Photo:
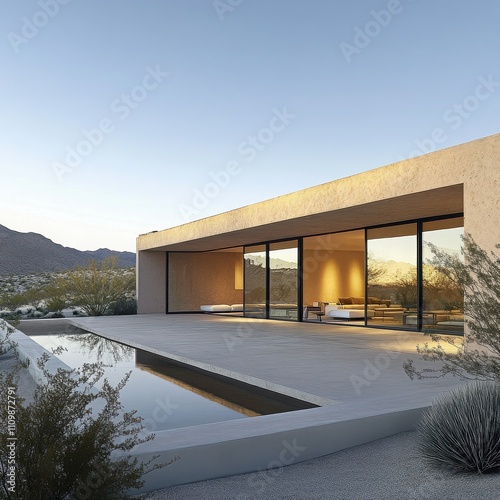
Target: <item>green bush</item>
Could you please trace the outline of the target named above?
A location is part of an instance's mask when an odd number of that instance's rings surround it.
[[[457,292],[463,290],[467,331],[463,340],[449,335],[431,335],[435,344],[430,346],[426,343],[417,347],[417,352],[422,355],[422,360],[440,363],[437,368],[418,368],[412,359],[408,359],[403,366],[410,379],[438,378],[451,374],[467,380],[479,380],[500,382],[500,253],[488,252],[480,247],[468,233],[463,237],[462,256],[455,255],[429,244],[434,256],[430,263],[454,288],[456,297],[460,294]],[[451,345],[455,349],[444,349],[442,345]],[[500,251],[500,244],[495,247]]]
[[[425,459],[434,466],[459,472],[476,472],[480,473],[500,471],[500,383],[473,381],[467,385],[456,388],[438,399],[424,415],[418,427],[418,432],[420,439],[419,447]]]
[[[113,315],[128,315],[137,314],[137,303],[136,299],[130,298],[122,298],[111,304],[110,309],[110,313]]]
[[[117,267],[117,257],[110,257],[99,262],[95,261],[90,261],[87,267],[79,267],[58,277],[46,290],[53,291],[48,296],[83,309],[88,316],[99,316],[109,314],[111,305],[124,297],[129,296],[135,292],[135,269],[121,269]]]
[[[140,463],[128,453],[137,444],[153,439],[153,434],[141,439],[140,434],[144,427],[135,411],[124,412],[118,395],[128,380],[128,375],[114,387],[103,377],[103,367],[101,363],[85,364],[82,368],[73,370],[60,368],[53,374],[46,369],[47,356],[43,356],[39,362],[47,381],[36,389],[34,400],[28,403],[18,394],[17,376],[20,364],[14,371],[7,373],[0,372],[0,392],[12,399],[12,403],[0,405],[0,448],[9,451],[9,446],[15,446],[15,460],[10,461],[9,454],[2,452],[0,456],[0,499],[39,499],[54,500],[72,498],[104,500],[129,498],[128,490],[142,487],[145,473],[168,464]],[[6,352],[8,345],[6,340],[0,341],[0,356]],[[0,329],[11,333],[12,328],[2,322]],[[13,411],[15,415],[15,426],[11,426]],[[13,434],[17,440],[14,445],[12,439]]]

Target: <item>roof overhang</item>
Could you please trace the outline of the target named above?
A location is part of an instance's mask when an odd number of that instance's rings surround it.
[[[284,196],[169,229],[140,236],[138,240],[138,250],[165,251],[207,251],[253,244],[270,241],[338,232],[433,217],[461,214],[464,210],[463,195],[463,183],[407,194],[325,211],[320,211],[299,216],[293,216],[294,212],[304,212],[301,201],[306,202],[307,208],[311,213],[310,207],[315,205],[308,197],[314,197],[318,188],[311,188]],[[320,208],[322,203],[316,203]],[[351,189],[355,189],[354,182]]]

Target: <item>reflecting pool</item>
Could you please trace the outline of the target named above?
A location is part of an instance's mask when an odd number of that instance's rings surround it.
[[[75,334],[51,334],[31,335],[32,339],[50,351],[60,346],[65,349],[56,356],[72,368],[78,368],[84,363],[101,362],[105,364],[105,376],[112,385],[116,385],[130,371],[130,378],[121,392],[121,401],[126,411],[136,409],[147,431],[156,431],[230,420],[313,407],[313,405],[254,387],[223,377],[186,366],[148,352],[135,349],[90,333],[79,333]]]

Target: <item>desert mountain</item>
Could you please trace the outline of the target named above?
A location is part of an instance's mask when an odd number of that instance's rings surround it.
[[[22,274],[59,271],[71,269],[77,266],[86,266],[90,260],[101,260],[110,256],[117,256],[119,267],[135,267],[135,254],[131,252],[118,252],[103,248],[93,251],[82,251],[57,244],[40,234],[34,233],[23,233],[12,230],[0,225],[0,275]]]
[[[387,285],[395,282],[399,279],[406,276],[414,274],[416,277],[416,266],[412,264],[405,262],[397,262],[393,260],[383,261],[383,268],[385,272],[378,278],[377,282],[378,284]]]

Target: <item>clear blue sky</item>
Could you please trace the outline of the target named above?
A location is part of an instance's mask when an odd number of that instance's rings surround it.
[[[500,2],[496,0],[154,0],[5,0],[0,7],[0,57],[3,65],[0,81],[0,223],[14,230],[39,232],[58,243],[81,249],[109,248],[134,251],[137,234],[163,229],[391,163],[433,149],[440,149],[499,132],[500,116]]]

